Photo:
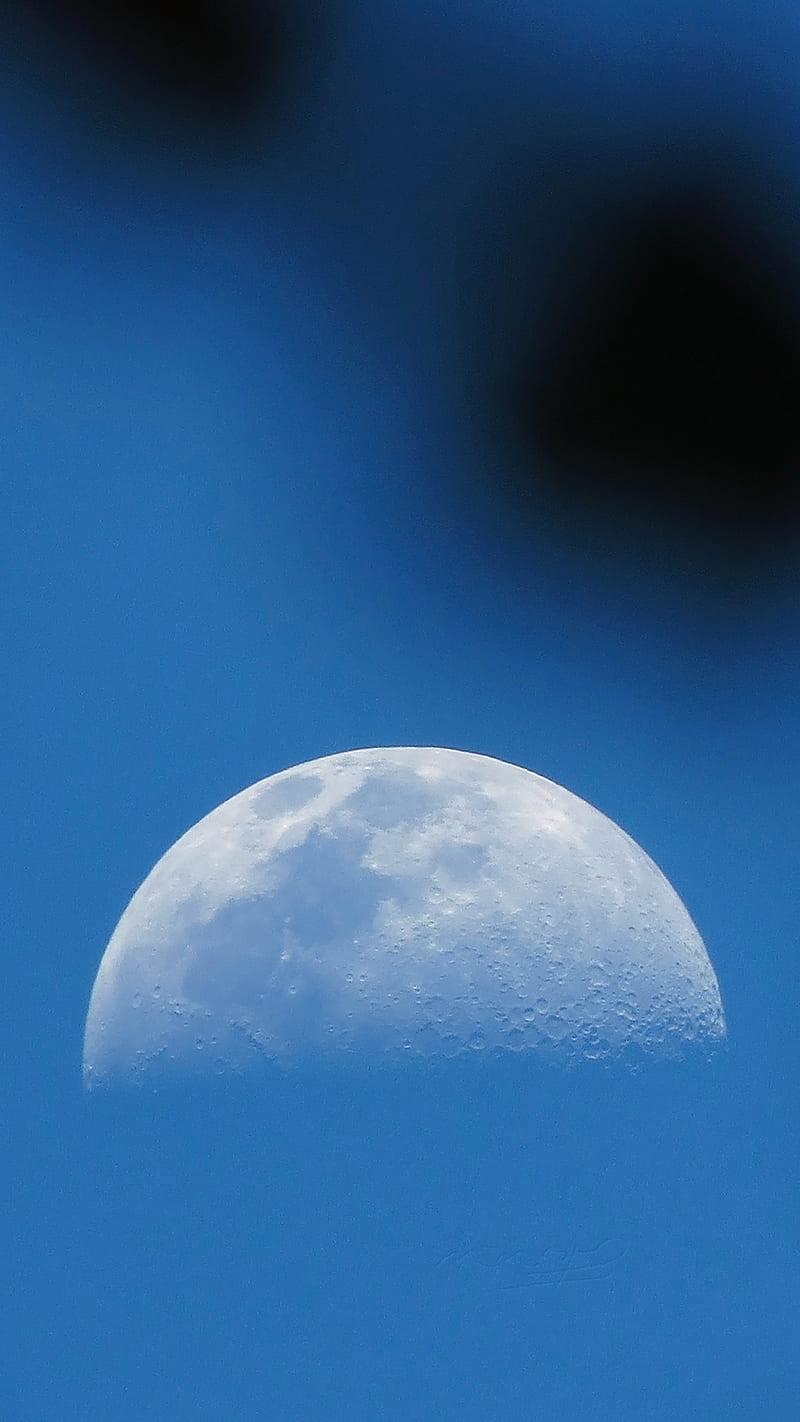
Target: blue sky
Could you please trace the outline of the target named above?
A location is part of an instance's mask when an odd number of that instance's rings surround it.
[[[33,48],[12,56],[3,90],[3,587],[6,995],[2,1239],[7,1281],[0,1414],[11,1422],[220,1418],[552,1419],[793,1418],[797,1394],[797,822],[800,611],[791,545],[770,548],[769,575],[754,586],[715,571],[714,532],[666,544],[646,525],[618,541],[603,521],[566,523],[538,500],[506,517],[500,494],[509,451],[481,424],[480,393],[495,366],[493,310],[523,154],[533,176],[522,215],[534,255],[525,302],[545,313],[563,297],[588,194],[724,136],[763,193],[757,229],[784,261],[798,208],[796,20],[787,7],[591,7],[359,5],[333,6],[319,48],[299,66],[276,128],[220,156],[175,136],[142,139]],[[618,821],[664,869],[700,927],[719,978],[729,1024],[729,1049],[713,1064],[649,1068],[629,1078],[585,1068],[563,1076],[532,1064],[277,1080],[273,1091],[232,1089],[84,1099],[79,1056],[89,991],[106,942],[130,896],[163,851],[202,814],[259,777],[336,750],[380,744],[442,744],[502,757],[556,779]]]

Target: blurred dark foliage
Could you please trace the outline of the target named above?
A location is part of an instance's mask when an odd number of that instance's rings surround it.
[[[738,566],[765,562],[796,531],[800,506],[800,330],[797,293],[758,224],[748,222],[746,205],[729,206],[693,186],[683,191],[672,186],[666,194],[649,190],[641,202],[621,201],[615,217],[613,191],[602,219],[571,247],[572,271],[549,315],[509,372],[503,396],[519,462],[515,502],[524,494],[525,474],[545,484],[545,496],[564,514],[629,539],[631,535],[673,545],[685,539]]]
[[[185,137],[199,143],[206,139],[242,137],[250,124],[281,108],[312,27],[308,9],[282,0],[266,0],[248,4],[246,0],[30,0],[18,7],[5,2],[2,7],[7,31],[27,60],[39,61],[45,83],[56,74],[78,97],[85,114],[102,126],[110,124],[124,137],[126,129],[153,134],[159,143]]]

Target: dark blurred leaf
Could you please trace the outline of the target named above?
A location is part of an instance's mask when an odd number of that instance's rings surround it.
[[[188,134],[196,140],[213,133],[238,134],[253,117],[281,99],[302,41],[306,10],[273,0],[150,0],[37,0],[24,6],[4,5],[5,16],[30,27],[24,43],[27,53],[34,30],[46,74],[56,71],[99,121],[125,121],[145,129],[154,124],[162,137],[188,123]]]
[[[565,496],[586,500],[594,513],[639,518],[698,532],[717,543],[739,548],[784,532],[798,508],[800,331],[791,291],[782,289],[767,253],[703,199],[688,198],[630,214],[593,267],[579,301],[565,316],[537,382],[517,385],[516,417],[522,430],[530,426],[558,470]]]

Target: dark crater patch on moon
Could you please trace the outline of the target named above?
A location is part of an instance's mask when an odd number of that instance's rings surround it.
[[[284,945],[279,907],[266,897],[224,906],[205,929],[195,935],[196,948],[183,988],[188,999],[208,1012],[214,1021],[258,1027],[263,1021],[282,1035],[300,1034],[313,1040],[323,1023],[328,996],[317,976],[310,976],[296,958],[283,957]]]
[[[489,853],[486,847],[478,844],[463,844],[453,843],[442,847],[436,854],[433,863],[434,870],[442,869],[450,878],[460,882],[471,882],[488,861]]]
[[[260,816],[268,819],[303,808],[319,795],[324,787],[323,778],[317,775],[295,775],[277,783],[268,783],[254,798],[254,808]]]
[[[340,828],[334,837],[314,828],[303,844],[288,851],[279,857],[279,866],[286,871],[283,883],[270,900],[281,923],[301,944],[313,947],[343,938],[352,939],[371,925],[381,902],[391,896],[396,897],[397,884],[395,880],[364,865],[363,860],[368,844],[368,837],[362,832]]]
[[[282,942],[281,926],[270,898],[263,897],[225,904],[209,923],[192,931],[192,958],[184,983],[185,992],[190,1000],[209,1010],[227,1012],[253,1004],[268,991],[272,992],[280,978]]]
[[[346,799],[345,805],[370,827],[385,830],[422,822],[432,814],[441,812],[444,797],[440,784],[433,784],[414,770],[392,767],[388,774],[383,768],[372,771],[368,779]]]
[[[480,814],[497,805],[497,800],[494,794],[487,793],[477,783],[460,780],[453,776],[449,776],[437,781],[438,793],[442,800],[458,803],[468,803],[475,814]]]
[[[398,900],[402,887],[393,879],[362,865],[367,836],[341,829],[335,838],[314,828],[304,843],[277,856],[283,880],[273,892],[223,906],[209,923],[193,932],[193,957],[184,984],[186,995],[197,1005],[230,1014],[240,1010],[250,1017],[254,1005],[269,994],[272,1005],[296,1000],[291,1012],[306,1011],[314,997],[318,954],[336,941],[352,942],[370,930],[380,904],[389,897]]]

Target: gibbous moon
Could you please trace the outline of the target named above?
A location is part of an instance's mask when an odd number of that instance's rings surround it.
[[[682,1055],[692,1044],[710,1048],[726,1034],[718,984],[702,940],[682,903],[659,869],[624,831],[574,794],[533,772],[481,755],[440,748],[361,749],[318,759],[267,778],[229,799],[188,831],[157,863],[123,913],[100,964],[87,1013],[83,1063],[85,1084],[156,1080],[166,1075],[241,1072],[268,1061],[283,1066],[341,1056],[412,1058],[508,1050],[571,1059]]]

